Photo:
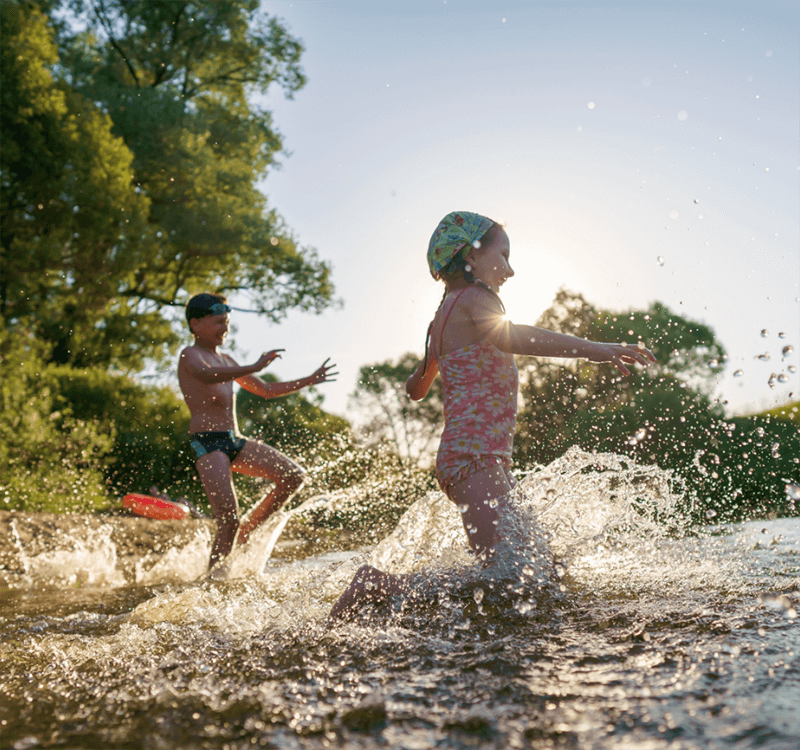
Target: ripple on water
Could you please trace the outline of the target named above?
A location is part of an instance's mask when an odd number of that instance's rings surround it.
[[[800,685],[800,629],[789,613],[798,606],[798,520],[776,521],[689,534],[676,514],[678,496],[669,475],[613,457],[571,452],[561,461],[526,475],[511,501],[513,511],[504,530],[511,549],[496,571],[477,566],[467,552],[457,511],[437,493],[420,499],[393,534],[371,550],[285,564],[273,561],[262,574],[231,580],[202,580],[154,586],[97,587],[94,603],[88,588],[62,592],[51,605],[24,603],[25,592],[14,592],[0,620],[0,738],[37,746],[215,748],[429,747],[700,748],[760,747],[775,750],[795,748],[800,729],[796,706]],[[408,596],[374,617],[339,625],[325,620],[330,604],[365,560],[412,577]],[[532,610],[522,613],[513,606],[532,591]]]

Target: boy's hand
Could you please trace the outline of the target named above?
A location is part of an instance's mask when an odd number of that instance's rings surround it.
[[[309,385],[316,385],[325,382],[333,382],[339,373],[335,371],[331,372],[329,371],[337,366],[334,364],[328,364],[331,358],[328,358],[309,378]]]
[[[262,354],[255,364],[256,370],[257,372],[265,368],[270,364],[281,356],[280,353],[285,349],[276,349]]]
[[[630,364],[639,364],[646,367],[657,361],[651,350],[646,349],[643,344],[630,345],[626,343],[616,344],[597,343],[597,355],[588,357],[590,361],[598,363],[607,362],[613,363],[623,375],[627,376],[631,373],[625,365]]]

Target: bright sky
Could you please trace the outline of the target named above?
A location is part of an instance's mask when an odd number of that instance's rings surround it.
[[[275,93],[268,101],[290,154],[262,188],[301,241],[333,263],[335,284],[344,307],[319,316],[294,314],[278,326],[235,312],[237,354],[246,363],[268,348],[287,349],[273,371],[283,380],[309,374],[329,355],[339,364],[339,382],[321,386],[325,409],[344,415],[361,365],[395,358],[407,350],[422,354],[426,329],[443,291],[428,275],[425,257],[428,241],[439,219],[451,210],[473,210],[506,222],[516,275],[501,292],[512,320],[533,324],[561,286],[580,292],[595,305],[620,311],[661,300],[674,310],[711,325],[731,356],[718,385],[734,414],[799,398],[800,330],[800,7],[797,2],[677,1],[670,3],[458,0],[264,0],[263,9],[282,18],[307,47],[302,62],[310,82],[290,101]],[[767,385],[772,373],[789,376],[786,384]]]

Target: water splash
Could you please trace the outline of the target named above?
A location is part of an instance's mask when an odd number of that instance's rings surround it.
[[[330,502],[326,496],[315,496],[305,501],[298,507],[288,510],[280,509],[252,532],[246,545],[238,546],[209,574],[216,580],[230,580],[263,574],[266,565],[281,534],[292,517],[323,507]]]
[[[207,528],[201,528],[187,545],[178,547],[172,547],[163,555],[150,554],[137,561],[135,567],[135,580],[138,585],[149,585],[176,582],[187,582],[195,580],[202,576],[206,571],[211,548],[211,536]],[[152,563],[152,557],[157,561]]]
[[[56,542],[51,542],[53,549],[35,554],[28,555],[20,543],[21,558],[24,562],[27,577],[31,583],[78,586],[82,585],[123,586],[126,582],[125,577],[118,568],[117,548],[111,537],[111,527],[101,527],[96,529],[86,529],[82,537],[61,535]]]

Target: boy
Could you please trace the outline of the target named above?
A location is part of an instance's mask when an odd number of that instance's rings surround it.
[[[218,351],[228,333],[230,308],[222,295],[203,293],[190,298],[186,308],[186,319],[194,337],[194,344],[181,351],[178,367],[179,384],[191,415],[190,429],[192,446],[197,456],[196,466],[217,522],[217,534],[213,544],[209,564],[209,570],[231,552],[235,542],[244,544],[252,532],[299,489],[304,479],[304,472],[294,461],[268,445],[239,436],[235,410],[234,381],[250,392],[265,398],[274,398],[295,392],[305,387],[332,380],[336,374],[327,361],[311,375],[294,381],[267,383],[254,375],[280,356],[280,349],[264,353],[253,365],[240,366],[228,355]],[[250,512],[240,519],[232,472],[269,479],[275,486]]]

